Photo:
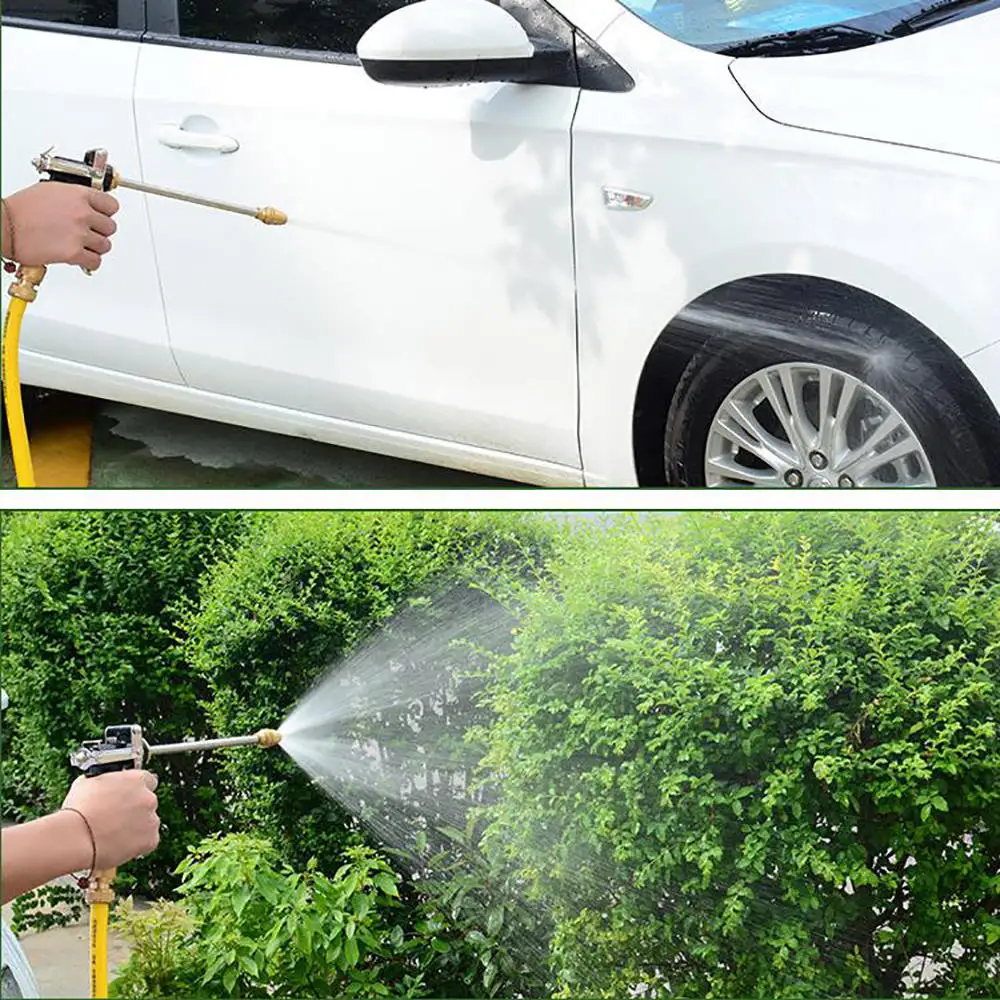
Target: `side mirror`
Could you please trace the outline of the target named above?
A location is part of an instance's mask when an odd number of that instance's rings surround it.
[[[518,21],[492,0],[419,0],[387,15],[371,26],[358,43],[357,52],[365,72],[379,83],[434,86],[484,82],[540,83],[563,78],[571,65],[571,52],[550,46],[534,44]]]

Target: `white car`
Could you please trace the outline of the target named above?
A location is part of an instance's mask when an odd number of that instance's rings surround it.
[[[5,0],[2,34],[2,162],[5,193],[37,180],[31,159],[48,148],[73,159],[100,145],[123,177],[249,206],[274,205],[290,217],[283,227],[122,189],[115,249],[95,276],[53,268],[25,322],[22,371],[27,382],[543,485],[1000,486],[1000,0],[498,0]]]

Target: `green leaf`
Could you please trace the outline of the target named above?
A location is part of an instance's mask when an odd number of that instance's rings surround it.
[[[941,812],[948,812],[948,803],[942,796],[938,795],[932,799],[932,803],[935,809]]]
[[[232,899],[233,907],[237,917],[241,916],[251,896],[251,891],[249,885],[243,884],[237,887],[233,894]]]
[[[250,956],[246,954],[240,954],[240,965],[252,976],[256,978],[259,974],[259,969],[256,961]]]
[[[375,876],[374,881],[375,885],[385,894],[394,897],[398,897],[399,895],[395,879],[387,873],[381,873]]]
[[[499,934],[504,922],[504,912],[502,907],[496,907],[490,913],[487,920],[487,931],[490,936],[495,938]]]
[[[486,965],[483,976],[483,983],[486,989],[489,991],[496,979],[498,971],[496,965],[491,962]]]
[[[356,965],[359,959],[359,949],[357,941],[353,938],[349,938],[345,940],[344,949],[344,954],[348,967],[352,967]]]
[[[398,925],[394,925],[390,934],[390,943],[392,947],[398,950],[403,946],[404,940],[404,933],[402,927]]]
[[[235,967],[229,967],[223,975],[223,986],[227,993],[232,994],[237,978],[238,973]]]

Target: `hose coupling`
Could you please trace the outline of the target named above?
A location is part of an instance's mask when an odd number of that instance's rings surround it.
[[[110,905],[115,900],[115,894],[112,886],[116,873],[116,869],[110,869],[96,872],[90,877],[84,893],[85,900],[88,905],[103,903]]]
[[[47,271],[46,266],[23,266],[18,269],[15,280],[8,290],[8,294],[12,297],[29,303],[35,301],[37,294],[37,289],[44,279]]]
[[[277,745],[281,741],[282,737],[281,733],[277,730],[264,728],[256,734],[259,745],[264,748],[269,748]]]

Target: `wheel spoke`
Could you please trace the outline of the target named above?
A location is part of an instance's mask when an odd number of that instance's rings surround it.
[[[725,413],[732,419],[729,424],[720,420],[718,424],[720,431],[745,449],[773,467],[794,465],[796,460],[794,454],[785,443],[771,435],[760,423],[745,403],[730,400],[724,405]]]
[[[868,450],[851,464],[842,467],[840,471],[848,473],[857,483],[866,479],[873,473],[884,466],[914,453],[919,449],[919,445],[909,436],[881,453],[872,453]]]
[[[819,370],[819,401],[818,418],[819,426],[818,449],[830,454],[832,441],[835,416],[831,409],[832,401],[832,393],[834,373],[829,369],[824,367]]]
[[[768,372],[761,372],[756,377],[756,382],[770,403],[784,430],[789,442],[793,449],[797,449],[796,435],[786,403],[782,395],[776,391]]]
[[[811,428],[811,423],[805,413],[802,403],[801,393],[802,387],[805,383],[803,379],[794,377],[796,373],[791,366],[782,366],[780,370],[781,382],[789,405],[791,423],[796,437],[791,440],[804,458],[815,447],[816,433],[807,434],[807,428]]]
[[[873,454],[879,445],[899,429],[906,430],[907,439],[911,438],[900,417],[890,415],[884,419],[869,437],[859,446],[846,454],[836,462],[836,470],[841,473],[856,474],[852,470],[856,463],[868,456],[877,457]]]
[[[853,379],[844,379],[844,384],[838,404],[837,411],[833,419],[833,429],[831,449],[832,455],[842,454],[850,450],[847,439],[848,422],[853,409],[855,397],[859,383]]]
[[[737,463],[732,456],[725,455],[713,457],[708,460],[707,465],[718,473],[722,478],[749,481],[755,486],[772,487],[779,487],[783,485],[783,480],[777,472],[771,469],[752,469]]]

